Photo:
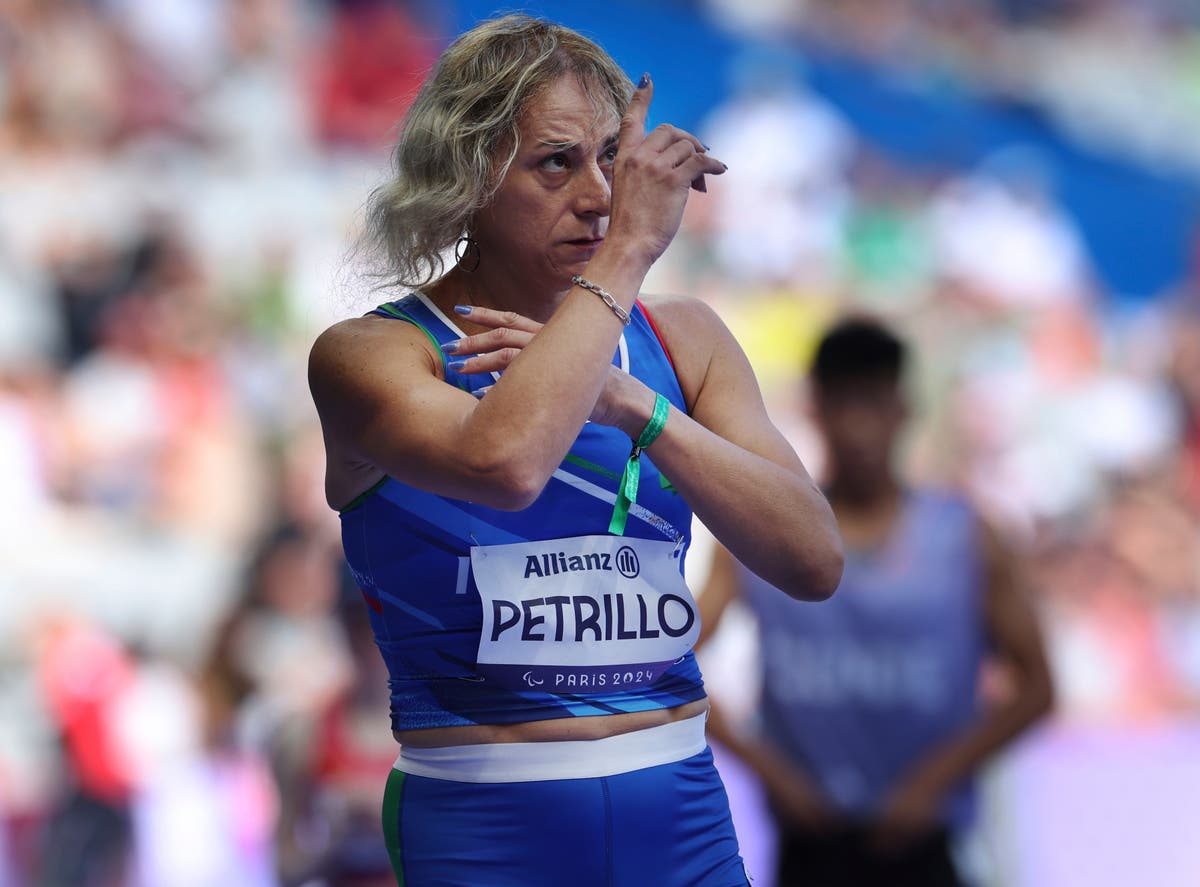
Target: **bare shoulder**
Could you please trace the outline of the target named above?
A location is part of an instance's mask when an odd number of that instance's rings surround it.
[[[699,393],[714,358],[731,346],[737,348],[736,341],[717,313],[705,302],[695,297],[680,295],[657,295],[641,294],[639,300],[652,318],[669,351],[687,402],[692,405]]]
[[[381,418],[395,412],[398,398],[419,387],[419,379],[435,380],[441,376],[441,361],[427,337],[412,324],[379,317],[362,317],[336,322],[317,337],[310,351],[308,363],[308,384],[320,419],[326,451],[326,496],[330,505],[337,509],[374,484],[383,474],[383,466],[370,455],[372,439],[387,440],[381,433]]]
[[[723,322],[714,310],[704,301],[696,297],[674,294],[651,294],[641,293],[638,299],[652,316],[665,337],[671,333],[702,335],[706,333],[715,334],[727,331]]]
[[[317,337],[309,353],[308,376],[310,389],[319,409],[337,403],[343,395],[357,389],[362,390],[395,382],[398,374],[424,370],[428,374],[441,375],[441,363],[426,335],[410,323],[375,317],[345,319],[330,326]]]

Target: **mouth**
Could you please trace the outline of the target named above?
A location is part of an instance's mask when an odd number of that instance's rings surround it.
[[[564,241],[569,245],[581,247],[598,247],[603,241],[604,237],[586,237]]]

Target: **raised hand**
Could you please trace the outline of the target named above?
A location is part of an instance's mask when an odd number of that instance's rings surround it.
[[[663,123],[646,135],[645,123],[654,87],[648,75],[644,75],[620,124],[619,149],[614,169],[611,213],[608,239],[625,239],[650,262],[656,260],[665,250],[677,232],[690,187],[705,191],[703,175],[721,175],[726,169],[726,165],[707,154],[707,149],[695,136],[674,126]]]

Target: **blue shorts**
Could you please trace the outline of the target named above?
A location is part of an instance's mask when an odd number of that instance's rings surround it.
[[[729,812],[728,800],[708,747],[680,761],[604,776],[517,782],[462,782],[391,771],[383,803],[385,836],[400,887],[746,887],[748,882]]]

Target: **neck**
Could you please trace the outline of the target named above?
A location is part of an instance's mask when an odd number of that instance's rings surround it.
[[[569,285],[562,289],[532,286],[527,281],[505,273],[504,267],[494,267],[485,272],[483,268],[469,273],[456,267],[429,289],[429,295],[445,310],[457,304],[462,304],[514,312],[544,324],[551,317],[569,290]]]
[[[891,505],[900,497],[901,488],[895,477],[888,475],[867,481],[860,477],[851,478],[835,472],[826,489],[828,499],[833,506],[860,512]]]

